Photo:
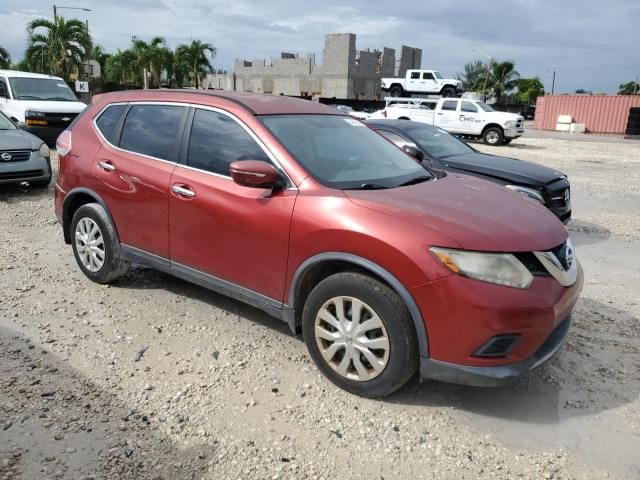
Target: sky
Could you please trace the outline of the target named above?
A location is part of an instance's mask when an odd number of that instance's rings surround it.
[[[89,8],[91,12],[60,8],[59,15],[88,20],[93,39],[108,51],[128,48],[132,35],[145,40],[157,35],[165,37],[170,47],[196,39],[214,44],[218,48],[213,67],[232,70],[234,59],[278,58],[282,51],[304,54],[315,53],[320,64],[325,33],[356,33],[358,49],[392,47],[398,55],[401,44],[422,48],[422,68],[438,70],[450,77],[463,70],[464,64],[475,59],[486,60],[485,55],[500,60],[513,60],[522,77],[539,76],[549,92],[554,70],[556,74],[555,93],[573,92],[577,89],[615,93],[619,84],[640,78],[640,0],[634,0],[403,0],[373,0],[308,2],[297,0],[56,0],[57,6]],[[0,45],[8,50],[15,62],[21,58],[27,41],[26,25],[33,18],[53,16],[53,0],[0,0]]]

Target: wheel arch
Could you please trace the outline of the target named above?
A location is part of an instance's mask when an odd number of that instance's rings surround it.
[[[500,124],[494,123],[489,123],[483,127],[481,135],[485,135],[483,134],[490,128],[494,128],[492,127],[499,128],[504,134],[504,129]]]
[[[428,337],[424,321],[416,302],[407,288],[390,272],[376,263],[356,255],[340,252],[325,252],[311,257],[306,260],[298,267],[293,276],[289,287],[287,308],[293,318],[287,321],[291,326],[295,324],[296,332],[301,325],[302,309],[307,298],[313,288],[322,280],[333,274],[345,271],[355,271],[370,275],[385,283],[399,295],[409,310],[414,326],[418,342],[419,353],[421,357],[428,357]]]
[[[104,208],[116,232],[116,236],[118,234],[116,225],[110,212],[102,198],[95,192],[87,188],[79,187],[68,192],[63,202],[62,215],[62,224],[65,243],[70,244],[71,242],[71,234],[70,229],[72,220],[75,213],[80,206],[90,203],[98,203]]]

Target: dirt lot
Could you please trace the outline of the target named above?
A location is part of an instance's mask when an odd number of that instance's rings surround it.
[[[500,149],[478,148],[545,164],[566,172],[572,182],[575,221],[570,227],[586,276],[585,292],[577,307],[574,326],[566,347],[548,364],[512,386],[498,389],[476,389],[434,383],[412,384],[385,401],[364,400],[336,389],[317,372],[306,354],[303,341],[290,335],[285,325],[253,309],[155,271],[138,267],[113,286],[92,285],[80,272],[53,216],[52,193],[16,188],[0,188],[0,479],[79,479],[366,478],[542,478],[640,478],[640,144],[589,142],[526,138]]]

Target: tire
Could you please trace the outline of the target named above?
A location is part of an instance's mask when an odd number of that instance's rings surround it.
[[[409,311],[398,295],[388,285],[361,273],[345,272],[333,275],[325,279],[314,288],[304,305],[302,323],[304,339],[311,357],[319,369],[331,382],[350,393],[369,398],[386,396],[403,386],[416,372],[419,360],[416,333]],[[370,324],[370,328],[351,337],[349,331],[340,330],[339,323],[334,326],[324,320],[328,316],[336,321],[338,304],[343,304],[344,322],[351,326],[352,301],[362,301],[361,313],[367,317],[362,326],[374,318],[372,312],[380,319],[380,323]],[[324,355],[330,355],[331,345],[335,345],[334,341],[315,335],[319,331],[324,331],[328,337],[345,332],[343,337],[351,344],[335,348],[333,355],[326,360],[320,349],[324,347]],[[358,353],[347,359],[348,363],[341,374],[339,370],[348,351]],[[364,342],[376,341],[379,348],[365,346]],[[325,315],[320,317],[322,311]]]
[[[628,121],[640,121],[640,113],[635,113],[637,114],[631,113],[628,116]]]
[[[406,120],[410,121],[411,119],[407,117],[400,117],[397,119],[402,120]]]
[[[441,96],[444,98],[451,98],[456,97],[456,90],[452,87],[444,87],[441,91]]]
[[[502,145],[504,140],[504,135],[502,129],[495,127],[490,127],[485,130],[482,135],[482,139],[485,144],[490,145]]]
[[[129,263],[125,261],[115,229],[105,209],[99,203],[90,203],[82,206],[75,212],[71,224],[71,230],[72,246],[75,258],[82,272],[91,280],[100,284],[110,283],[125,275],[129,267]],[[87,239],[100,240],[103,242],[94,244],[94,251],[84,255],[80,248],[87,243]],[[94,227],[98,229],[96,234]]]
[[[630,129],[639,129],[640,127],[640,120],[637,121],[633,120],[629,120],[627,124],[627,128]]]
[[[403,88],[399,85],[396,85],[392,86],[388,94],[392,97],[400,97],[404,96],[404,92]]]
[[[631,107],[629,111],[629,112],[631,115],[636,114],[640,115],[640,107]]]
[[[504,138],[502,144],[505,145],[509,145],[512,141],[513,139]]]

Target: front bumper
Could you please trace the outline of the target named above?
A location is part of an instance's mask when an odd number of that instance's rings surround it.
[[[524,128],[511,128],[509,129],[505,129],[504,132],[504,137],[509,139],[513,139],[518,138],[524,134]]]
[[[49,180],[52,176],[50,162],[39,156],[37,151],[32,151],[29,159],[24,161],[10,162],[0,162],[0,184],[11,184],[25,182],[43,182]]]
[[[529,289],[517,289],[494,285],[453,274],[412,290],[424,319],[429,343],[429,357],[421,358],[421,377],[468,385],[487,386],[498,385],[509,381],[544,363],[560,349],[569,330],[571,314],[583,286],[583,272],[578,264],[577,278],[573,285],[565,288],[551,276],[536,276]],[[496,336],[517,336],[518,340],[514,347],[501,356],[489,357],[477,356],[478,349]]]
[[[59,136],[67,127],[65,126],[33,126],[22,124],[20,126],[21,129],[30,133],[34,135],[44,141],[47,145],[51,147],[55,146],[56,141]]]

